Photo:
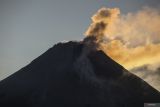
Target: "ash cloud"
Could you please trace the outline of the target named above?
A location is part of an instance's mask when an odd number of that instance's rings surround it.
[[[159,52],[160,46],[160,23],[159,18],[160,20],[160,14],[159,10],[154,8],[144,7],[143,9],[137,12],[133,13],[124,14],[120,15],[120,9],[116,8],[111,9],[109,8],[102,8],[98,10],[96,14],[92,16],[92,22],[85,34],[87,38],[93,38],[91,39],[87,39],[88,42],[89,41],[93,41],[87,43],[92,43],[92,44],[94,48],[103,50],[104,52],[116,61],[125,67],[125,68],[130,69],[147,64],[151,64],[159,61],[160,57],[160,50]]]
[[[92,21],[92,22],[88,29],[85,33],[85,34],[87,37],[88,38],[92,38],[91,42],[92,40],[93,42],[93,37],[95,42],[99,47],[100,44],[108,39],[110,38],[107,38],[106,40],[105,32],[107,29],[109,24],[110,26],[117,18],[120,12],[121,11],[117,8],[109,9],[111,8],[101,8],[96,14],[91,17]],[[88,41],[91,39],[87,39]]]

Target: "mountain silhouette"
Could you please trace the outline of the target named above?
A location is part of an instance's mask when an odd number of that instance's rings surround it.
[[[51,48],[43,54],[34,60],[28,65],[0,82],[0,106],[3,107],[143,107],[143,103],[153,103],[160,102],[160,94],[157,90],[152,87],[147,83],[138,77],[128,71],[105,54],[102,50],[88,50],[87,46],[82,42],[74,42],[70,42],[57,44]]]

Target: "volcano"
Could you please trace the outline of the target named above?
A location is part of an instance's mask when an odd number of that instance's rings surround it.
[[[85,43],[81,42],[73,42],[72,41],[65,43],[58,43],[43,54],[34,60],[28,65],[0,82],[0,106],[3,107],[143,107],[144,103],[155,103],[160,102],[160,94],[157,90],[152,87],[147,83],[138,77],[128,71],[105,54],[103,51],[90,49]]]

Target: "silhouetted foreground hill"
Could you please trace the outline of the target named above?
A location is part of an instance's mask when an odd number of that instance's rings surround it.
[[[92,51],[86,51],[84,43],[78,42],[69,42],[67,43],[60,43],[56,45],[43,54],[33,61],[28,65],[12,75],[5,79],[0,82],[0,107],[143,107],[143,102],[160,102],[160,93],[145,82],[141,79],[127,71],[121,66],[111,59],[101,51],[96,50]]]

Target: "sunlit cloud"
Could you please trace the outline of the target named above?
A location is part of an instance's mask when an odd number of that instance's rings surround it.
[[[145,7],[143,9],[137,12],[125,14],[126,15],[120,14],[120,9],[116,8],[111,9],[109,8],[102,8],[98,10],[96,14],[92,16],[92,22],[85,34],[88,37],[95,37],[96,39],[95,41],[98,47],[95,47],[102,50],[108,55],[126,68],[129,69],[147,64],[151,64],[159,61],[160,57],[160,26],[160,14],[158,10],[153,8]]]

